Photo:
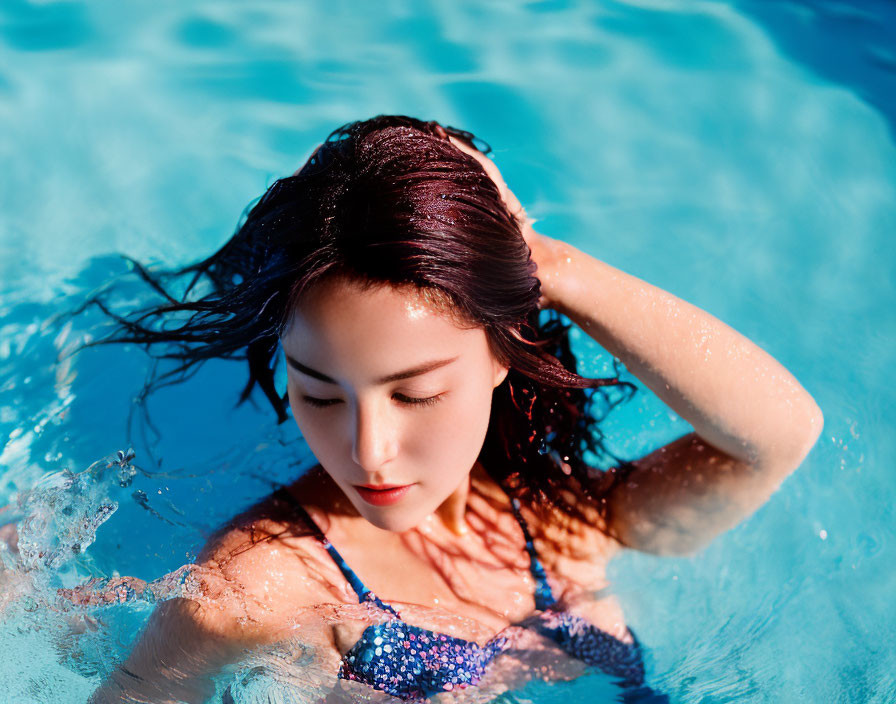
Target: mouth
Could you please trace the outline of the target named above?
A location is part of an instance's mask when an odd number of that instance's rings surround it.
[[[405,485],[385,485],[355,485],[355,488],[361,498],[366,502],[375,506],[384,506],[393,504],[399,501],[413,486],[413,484]]]

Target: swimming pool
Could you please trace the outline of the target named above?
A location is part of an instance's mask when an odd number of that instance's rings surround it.
[[[104,331],[98,312],[58,319],[114,275],[134,298],[145,294],[116,252],[173,266],[212,252],[230,235],[244,206],[276,178],[293,171],[335,125],[381,113],[404,113],[472,130],[492,145],[501,171],[542,230],[700,306],[753,339],[790,369],[823,407],[826,430],[805,464],[757,514],[692,559],[626,554],[612,563],[611,576],[630,623],[646,646],[650,683],[677,701],[892,701],[896,697],[894,529],[894,398],[896,178],[896,12],[891,4],[705,2],[285,3],[186,2],[146,5],[100,2],[7,2],[0,11],[0,138],[6,174],[0,194],[0,423],[4,438],[0,465],[0,522],[23,522],[23,566],[1,551],[0,690],[9,702],[84,702],[153,608],[145,599],[74,613],[52,612],[47,601],[56,590],[102,574],[157,579],[189,562],[215,524],[311,464],[293,423],[277,427],[264,401],[232,409],[245,375],[239,363],[210,363],[188,382],[139,401],[149,361],[139,349],[95,348],[57,365],[73,343]],[[687,426],[644,389],[603,426],[618,453],[635,457],[686,432]],[[289,690],[268,658],[221,677],[241,701],[261,701]],[[592,676],[569,684],[531,684],[519,698],[540,702],[592,701],[606,684]],[[605,375],[611,359],[584,336],[575,339],[584,374]],[[133,477],[124,467],[93,462],[133,446]]]

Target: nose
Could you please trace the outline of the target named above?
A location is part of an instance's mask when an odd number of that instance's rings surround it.
[[[395,457],[397,447],[397,434],[396,421],[389,412],[374,400],[366,402],[359,400],[354,404],[352,457],[354,462],[369,472],[376,472]]]

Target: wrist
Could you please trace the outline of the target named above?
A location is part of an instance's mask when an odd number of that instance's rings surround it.
[[[569,279],[578,251],[575,247],[566,242],[533,232],[533,237],[527,239],[532,253],[532,258],[536,264],[536,270],[535,274],[541,284],[542,299],[539,304],[541,308],[551,308],[561,313],[566,314],[564,302],[566,298],[565,291],[569,284]]]

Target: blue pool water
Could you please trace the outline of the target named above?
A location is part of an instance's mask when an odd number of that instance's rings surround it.
[[[58,318],[114,276],[137,302],[146,290],[130,281],[119,253],[173,267],[209,254],[229,237],[243,208],[277,177],[291,173],[334,126],[381,113],[403,113],[471,130],[491,144],[503,174],[541,229],[705,309],[757,342],[782,362],[817,399],[825,414],[825,432],[803,466],[759,512],[695,557],[670,559],[625,553],[610,567],[615,591],[646,649],[650,683],[678,702],[892,701],[896,699],[896,542],[894,532],[896,394],[892,386],[896,340],[896,8],[888,2],[474,2],[110,2],[10,2],[0,10],[0,397],[0,522],[22,525],[24,563],[0,552],[0,700],[12,702],[83,703],[115,661],[124,656],[153,605],[139,600],[77,614],[56,611],[49,595],[95,576],[127,575],[153,581],[190,562],[214,526],[309,465],[310,458],[292,422],[277,428],[264,400],[233,409],[245,375],[240,363],[211,362],[188,382],[139,400],[150,360],[137,348],[97,348],[67,359],[70,346],[106,331],[96,310],[74,318]],[[605,422],[612,446],[622,455],[639,456],[689,429],[646,389]],[[244,702],[289,700],[288,686],[313,690],[313,680],[288,680],[249,664],[222,677]],[[571,683],[529,685],[518,701],[592,701],[608,688],[594,676]],[[612,360],[582,334],[574,340],[585,374],[605,374]],[[93,462],[133,446],[137,474]],[[80,473],[70,485],[62,470]]]

